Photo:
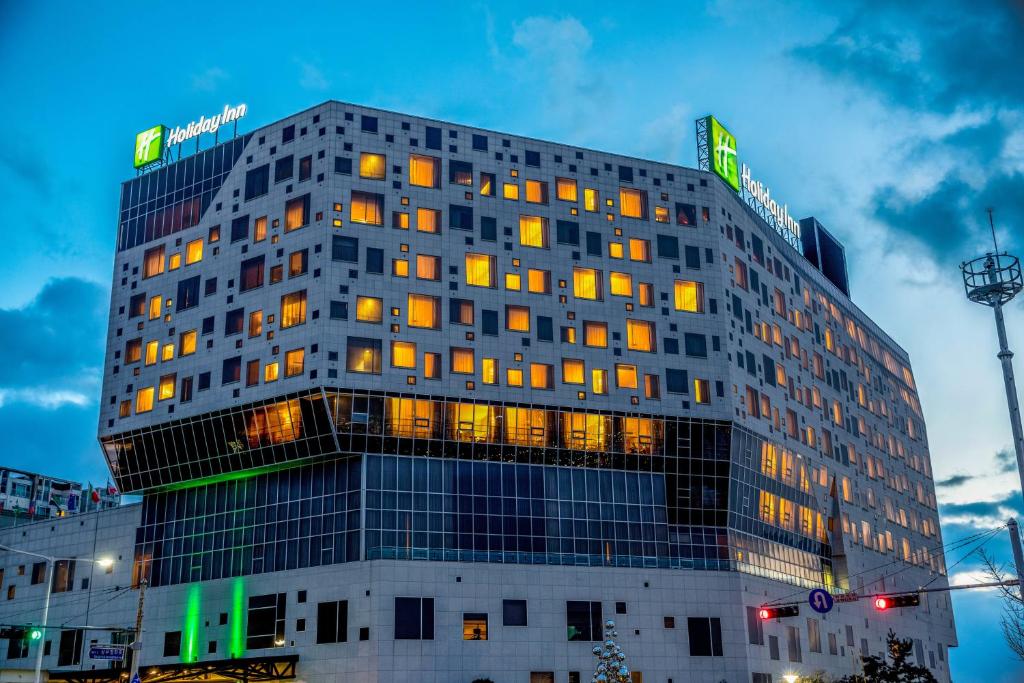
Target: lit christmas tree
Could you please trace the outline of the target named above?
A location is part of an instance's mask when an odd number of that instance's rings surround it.
[[[608,619],[604,625],[604,644],[594,646],[592,652],[599,659],[591,683],[631,683],[630,671],[625,662],[626,656],[615,640],[618,636],[614,621]]]

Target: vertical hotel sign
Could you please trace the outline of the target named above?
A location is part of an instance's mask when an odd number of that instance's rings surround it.
[[[136,137],[134,163],[136,169],[146,166],[162,159],[164,151],[164,142],[167,136],[167,128],[162,125],[156,125],[146,130],[139,132]]]
[[[736,139],[717,119],[710,115],[705,118],[708,138],[708,147],[711,169],[737,192],[740,188],[740,179]]]

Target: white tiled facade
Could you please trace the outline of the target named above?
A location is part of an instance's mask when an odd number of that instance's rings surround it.
[[[120,489],[142,491],[148,501],[184,501],[189,494],[159,489],[186,483],[205,492],[257,485],[230,483],[250,468],[269,464],[267,478],[282,465],[362,456],[358,504],[343,531],[359,535],[356,553],[330,555],[327,533],[314,541],[328,560],[309,559],[311,537],[277,536],[286,563],[298,547],[304,568],[267,570],[276,542],[246,539],[239,572],[225,569],[198,540],[194,554],[135,529],[163,529],[139,505],[1,532],[0,543],[81,557],[114,552],[123,562],[91,583],[93,592],[131,585],[133,561],[165,556],[164,575],[146,592],[142,668],[179,662],[184,655],[164,656],[165,633],[188,632],[189,602],[200,605],[195,654],[201,662],[227,659],[237,596],[287,595],[282,646],[245,650],[244,657],[297,654],[300,680],[531,682],[531,672],[552,672],[554,681],[590,680],[593,642],[567,641],[567,601],[600,601],[603,618],[614,618],[631,667],[647,681],[779,681],[785,673],[854,673],[862,652],[880,653],[889,627],[916,641],[915,656],[942,680],[949,680],[948,648],[957,644],[951,609],[945,593],[925,593],[920,607],[879,615],[866,600],[843,604],[821,617],[806,605],[807,588],[821,584],[864,595],[946,582],[925,431],[907,354],[713,174],[330,101],[254,132],[235,144],[241,147],[198,222],[129,248],[124,223],[117,252],[99,430]],[[321,389],[332,411],[335,392],[358,392],[598,413],[614,425],[661,415],[732,432],[727,491],[701,487],[668,494],[669,507],[687,505],[687,516],[716,508],[729,515],[713,522],[663,520],[670,542],[594,565],[593,551],[563,550],[556,561],[450,556],[450,538],[402,541],[384,522],[371,527],[366,459],[354,445],[374,442],[374,453],[389,455],[388,424],[380,441],[338,428],[330,434],[342,454],[272,448],[254,438],[250,411],[242,439],[218,432],[197,447],[153,428],[212,413]],[[80,585],[55,597],[51,623],[132,626],[137,590],[112,591],[78,621]],[[433,639],[395,639],[395,597],[433,598]],[[42,587],[17,574],[18,556],[4,553],[4,587],[16,585],[14,597],[0,606],[0,622],[39,604]],[[318,602],[348,601],[347,643],[316,644]],[[701,560],[676,554],[695,528],[707,528],[730,571],[694,568]],[[349,336],[381,340],[380,374],[349,371],[345,360]],[[409,327],[407,296],[412,292],[441,298],[439,330]],[[721,626],[720,657],[694,653],[687,619],[711,619]],[[800,616],[762,624],[762,635],[747,622],[750,607],[786,601],[802,604]],[[494,255],[495,288],[467,286],[465,253]],[[410,186],[410,154],[441,159],[439,188]],[[603,298],[595,302],[574,296],[573,266],[602,270]],[[353,190],[382,195],[381,226],[353,222]],[[628,349],[626,319],[654,322],[658,348],[652,353]],[[546,217],[550,231],[547,249],[520,244],[520,215]],[[703,314],[675,310],[676,280],[703,284]],[[281,296],[305,289],[305,323],[281,330]],[[174,394],[139,413],[138,391],[173,373]],[[648,219],[622,217],[620,188],[646,191]],[[391,340],[416,342],[416,368],[391,368]],[[488,640],[463,641],[463,613],[488,614]],[[286,231],[286,201],[309,194],[309,213],[302,228]],[[241,292],[241,262],[263,255],[263,285]],[[381,324],[355,321],[358,295],[383,299]],[[582,321],[608,322],[608,348],[584,346]],[[384,180],[359,178],[362,152],[386,155]],[[527,600],[528,626],[503,626],[504,600]],[[666,481],[640,438],[638,465],[625,455],[626,470],[654,473],[656,485]],[[505,330],[507,305],[530,306],[529,333]],[[474,374],[450,373],[450,347],[474,349]],[[269,163],[268,191],[246,201],[246,175]],[[179,281],[200,277],[198,305],[178,311]],[[415,278],[419,253],[441,257],[439,281]],[[417,231],[417,208],[441,210],[440,235]],[[164,273],[143,279],[145,251],[164,244]],[[450,298],[473,301],[473,325],[450,323]],[[563,383],[562,359],[582,359],[587,372],[584,385]],[[553,365],[552,389],[530,389],[530,363]],[[641,382],[635,390],[616,386],[615,363],[635,364]],[[527,269],[550,271],[551,294],[527,293]],[[335,238],[358,238],[358,262],[336,260]],[[611,295],[612,271],[632,275],[632,297]],[[547,181],[548,203],[526,202],[526,180]],[[471,185],[448,182],[452,162],[472,163]],[[578,202],[557,199],[556,177],[576,180]],[[452,205],[472,208],[470,230],[450,226]],[[285,353],[304,349],[302,373],[285,378]],[[650,241],[650,262],[629,259],[629,239]],[[558,220],[577,223],[578,244],[558,243]],[[240,382],[222,383],[224,360],[240,356]],[[307,249],[306,272],[289,277],[289,254]],[[440,378],[425,376],[423,352],[441,354]],[[274,182],[276,160],[293,155],[292,178]],[[522,449],[496,459],[552,469],[551,460],[523,460]],[[180,356],[180,334],[197,329],[196,353]],[[484,384],[482,359],[498,359],[498,383]],[[241,334],[224,335],[230,311],[244,310]],[[45,666],[56,669],[101,666],[83,656],[75,666],[58,666],[55,644]],[[590,372],[608,370],[608,394],[595,393]],[[203,239],[202,260],[186,265],[187,244]],[[246,237],[232,242],[232,221],[248,215]],[[381,250],[383,273],[368,273],[369,249]],[[392,276],[392,259],[409,259],[409,279]],[[128,363],[126,342],[141,339],[142,360]],[[679,225],[676,204],[693,206],[694,223]],[[145,292],[145,314],[131,317],[130,298]],[[524,368],[524,388],[507,385],[508,369]],[[249,313],[264,311],[259,335],[248,335]],[[481,196],[481,173],[493,174],[495,196]],[[708,403],[696,402],[694,379],[707,380]],[[497,311],[497,335],[483,327],[483,311]],[[254,240],[255,218],[267,216],[266,240]],[[584,188],[598,191],[597,211],[585,210]],[[522,292],[505,288],[505,273],[521,274]],[[539,339],[540,317],[551,318],[552,340]],[[410,213],[408,229],[393,228],[393,212]],[[654,305],[642,305],[639,283],[650,283]],[[157,341],[158,361],[145,364],[146,344]],[[505,182],[518,185],[519,200],[502,198]],[[567,433],[563,427],[550,452],[565,452]],[[279,379],[267,382],[265,365],[280,362]],[[657,377],[657,393],[644,392],[644,374]],[[256,383],[246,382],[248,362],[259,361]],[[299,181],[300,159],[310,157],[309,179]],[[746,454],[736,451],[740,433],[754,446]],[[193,378],[191,400],[183,400],[184,378]],[[623,243],[624,259],[608,254],[614,242]],[[271,267],[283,265],[281,282],[271,283]],[[154,295],[162,296],[156,316],[148,315]],[[576,343],[567,342],[562,327],[575,329]],[[169,270],[173,254],[183,254],[180,268]],[[445,449],[461,437],[445,430]],[[213,318],[213,332],[201,334],[205,318]],[[544,552],[555,553],[550,527]],[[331,318],[345,303],[348,319]],[[100,521],[95,544],[87,530]]]

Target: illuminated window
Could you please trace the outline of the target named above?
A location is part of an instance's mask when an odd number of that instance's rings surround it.
[[[638,288],[638,293],[639,305],[643,307],[654,307],[654,291],[653,284],[649,283],[639,283]]]
[[[590,188],[584,188],[584,207],[587,212],[597,212],[600,210],[599,203],[599,195],[598,190]]]
[[[694,399],[697,404],[706,404],[710,403],[710,393],[709,380],[696,378],[694,380]]]
[[[505,290],[520,291],[521,289],[521,275],[518,273],[505,273]]]
[[[484,196],[494,196],[495,190],[495,178],[494,174],[481,172],[480,175],[480,194]]]
[[[141,338],[135,338],[137,339],[128,340],[125,345],[124,360],[125,364],[129,364],[139,362],[142,356],[142,342]]]
[[[440,257],[429,255],[421,254],[416,256],[416,275],[418,279],[438,281],[441,275],[441,266]]]
[[[382,322],[383,300],[380,298],[362,296],[358,296],[356,303],[356,320],[361,322],[378,323]]]
[[[201,261],[203,257],[203,240],[200,238],[187,243],[186,248],[186,265],[188,265]]]
[[[356,337],[347,337],[346,368],[348,372],[371,374],[381,374],[381,341],[377,339],[372,339]]]
[[[482,384],[493,385],[498,384],[499,366],[499,361],[495,358],[482,358]]]
[[[145,359],[144,364],[147,366],[155,364],[157,361],[159,349],[159,342],[154,340],[147,343],[145,349]]]
[[[303,249],[289,254],[288,263],[289,277],[294,277],[307,273],[308,249]]]
[[[530,311],[529,307],[524,306],[506,305],[505,309],[506,313],[506,329],[511,331],[526,332],[530,332]]]
[[[746,264],[741,261],[738,256],[735,258],[734,273],[734,281],[737,286],[745,290],[748,290],[748,277]]]
[[[608,339],[607,323],[592,321],[583,321],[583,341],[584,345],[593,347],[606,348]]]
[[[424,377],[428,379],[440,379],[441,375],[441,357],[439,353],[431,352],[424,352]]]
[[[645,398],[653,400],[660,400],[660,386],[659,377],[656,375],[648,374],[644,374],[644,392]]]
[[[548,186],[547,182],[532,180],[526,180],[526,202],[533,203],[548,204]]]
[[[655,221],[661,223],[669,223],[669,211],[667,207],[657,206],[655,208]]]
[[[248,337],[256,337],[262,335],[262,325],[263,317],[262,310],[257,310],[255,311],[251,311],[249,315],[248,328]]]
[[[624,258],[623,243],[614,241],[609,243],[609,258],[620,259]]]
[[[410,327],[434,329],[440,329],[440,298],[428,295],[409,293],[407,300],[407,323]]]
[[[531,388],[536,389],[552,389],[554,384],[554,379],[553,366],[549,364],[537,363],[530,363],[530,376]]]
[[[465,254],[466,274],[466,285],[492,288],[496,287],[496,257],[492,255],[470,253]]]
[[[488,615],[485,613],[464,613],[463,618],[463,640],[471,641],[488,639]]]
[[[558,200],[576,202],[578,198],[577,189],[577,184],[574,179],[562,178],[556,178],[556,196]]]
[[[179,356],[186,356],[196,352],[196,348],[197,334],[196,330],[185,331],[179,334]]]
[[[168,259],[168,270],[171,271],[177,270],[181,265],[181,253],[176,253],[171,255]]]
[[[470,348],[450,347],[450,371],[454,374],[473,374],[475,371],[474,350]]]
[[[409,263],[407,259],[392,259],[392,275],[396,277],[401,277],[406,278],[409,274]]]
[[[584,361],[579,359],[572,359],[562,358],[562,382],[568,384],[585,384],[585,368]]]
[[[160,377],[158,388],[158,400],[162,401],[170,399],[175,396],[176,378],[176,374],[171,374]]]
[[[450,322],[455,324],[470,325],[474,325],[474,306],[472,300],[458,299],[450,299]]]
[[[163,245],[146,250],[144,255],[143,270],[143,279],[155,276],[164,272],[165,262],[165,249]]]
[[[169,344],[164,344],[161,350],[161,361],[166,362],[174,359],[174,349],[175,348],[173,343],[167,343]]]
[[[591,373],[591,388],[593,393],[597,395],[604,395],[608,393],[608,377],[607,370],[603,369],[593,369]]]
[[[635,365],[625,364],[615,364],[616,383],[619,388],[625,388],[636,389],[638,385],[637,369]]]
[[[599,300],[603,299],[603,274],[600,270],[589,268],[573,267],[573,293],[576,298],[590,300]]]
[[[646,352],[654,352],[656,349],[656,339],[655,326],[654,322],[627,319],[627,349]]]
[[[440,168],[441,164],[440,159],[423,155],[411,154],[409,162],[409,181],[410,185],[422,187],[435,188],[440,187]]]
[[[548,218],[533,216],[521,215],[519,220],[520,236],[520,244],[526,246],[541,248],[547,248],[549,244]]]
[[[403,229],[408,230],[410,226],[409,213],[404,212],[392,211],[392,227],[398,229]]]
[[[416,344],[412,342],[399,341],[393,340],[391,343],[391,367],[415,369],[416,365]]]
[[[631,260],[650,263],[651,259],[651,254],[650,241],[641,239],[631,238],[629,241],[629,251]]]
[[[618,296],[624,296],[631,297],[633,293],[632,288],[632,282],[631,275],[627,273],[616,272],[612,271],[609,276],[610,288],[610,294]]]
[[[148,316],[149,320],[152,320],[160,318],[162,314],[162,297],[158,295],[151,298],[149,302],[149,312]]]
[[[310,198],[308,194],[301,197],[297,197],[288,201],[285,210],[285,232],[300,228],[308,224],[309,220],[309,202]],[[381,205],[383,199],[381,196]]]
[[[620,188],[619,196],[620,198],[620,214],[625,217],[637,218],[648,219],[647,199],[647,195],[646,191],[630,188]]]
[[[551,294],[551,278],[550,271],[538,269],[528,269],[528,289],[529,293],[546,294]]]
[[[266,240],[267,220],[266,215],[255,219],[254,224],[253,241],[257,243]]]
[[[432,233],[438,233],[440,230],[440,211],[436,209],[426,208],[417,208],[416,215],[417,218],[416,229],[421,232]]]
[[[281,297],[280,326],[283,329],[306,323],[306,290],[300,290],[300,291],[287,294]]]
[[[304,348],[298,348],[286,352],[285,357],[285,377],[290,377],[303,374],[304,368]]]
[[[508,368],[506,371],[506,384],[511,387],[523,387],[523,370],[518,368]]]
[[[704,291],[703,284],[698,282],[676,280],[674,283],[674,306],[675,310],[697,313],[704,313]]]
[[[354,223],[366,224],[379,226],[383,224],[384,200],[383,195],[352,190],[350,209],[350,220]]]
[[[264,365],[264,383],[275,382],[278,378],[279,372],[279,364],[276,362],[272,362]]]
[[[503,183],[503,198],[510,200],[519,200],[519,186],[514,183]]]
[[[153,409],[154,399],[154,387],[145,387],[137,390],[135,404],[135,412],[138,414],[148,412]]]
[[[360,154],[359,173],[361,178],[380,180],[384,180],[386,173],[386,157],[382,154],[364,152]]]

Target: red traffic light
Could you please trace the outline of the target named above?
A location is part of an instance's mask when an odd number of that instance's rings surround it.
[[[768,620],[789,617],[798,616],[799,612],[799,607],[795,605],[771,607],[763,607],[758,609],[758,617],[762,620]]]
[[[761,608],[758,613],[760,619],[765,620],[770,619],[770,611],[767,609]]]
[[[920,603],[920,596],[917,592],[908,594],[889,596],[877,596],[873,602],[875,609],[879,611],[884,611],[893,608],[917,607]]]
[[[890,602],[887,598],[879,597],[874,599],[874,605],[877,610],[882,611],[887,610],[890,606]]]

